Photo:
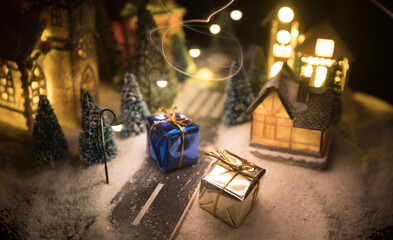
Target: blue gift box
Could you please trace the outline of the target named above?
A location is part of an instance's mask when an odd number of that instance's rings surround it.
[[[186,116],[180,113],[176,113],[176,119],[180,120],[183,124],[177,125],[169,120],[169,117],[164,114],[149,116],[146,122],[146,127],[148,132],[147,141],[147,152],[160,168],[164,172],[197,163],[198,154],[199,134],[199,125],[186,119]],[[182,143],[182,132],[178,126],[181,126],[184,132],[184,143]],[[182,144],[184,144],[183,155],[181,152]],[[150,127],[154,124],[153,128]]]

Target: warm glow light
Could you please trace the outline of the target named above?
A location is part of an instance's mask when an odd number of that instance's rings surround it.
[[[120,132],[123,128],[123,125],[121,124],[117,125],[114,125],[110,127],[116,132]]]
[[[161,80],[163,79],[157,81],[157,85],[161,88],[163,88],[167,86],[168,82],[165,80]]]
[[[321,58],[320,61],[320,65],[322,65],[322,66],[326,65],[326,59],[325,58]]]
[[[304,67],[303,72],[304,70],[303,75],[306,77],[311,77],[313,71],[313,67],[310,65],[306,65],[308,66]]]
[[[200,50],[198,49],[189,49],[189,55],[194,58],[197,58],[200,54]]]
[[[292,32],[292,36],[296,38],[297,36],[298,38],[299,33],[300,32],[296,29],[295,28]]]
[[[291,38],[291,36],[289,32],[285,30],[282,30],[277,33],[277,41],[282,44],[288,44],[290,42]]]
[[[326,65],[329,67],[332,66],[333,63],[331,59],[327,59],[326,61]]]
[[[290,57],[292,49],[290,45],[286,45],[275,43],[273,46],[273,55],[277,57],[288,58]]]
[[[306,37],[302,34],[300,34],[298,38],[298,43],[301,44],[304,42],[305,38]]]
[[[197,71],[196,75],[200,78],[205,79],[212,79],[214,76],[213,72],[207,68],[201,68],[201,69]]]
[[[282,22],[287,23],[292,21],[294,17],[294,13],[292,9],[288,7],[283,7],[279,10],[278,15],[278,17]]]
[[[39,68],[35,68],[33,74],[34,72],[34,74],[37,78],[40,74],[40,72]]]
[[[320,59],[317,57],[315,57],[314,60],[314,65],[319,65],[320,63]]]
[[[277,62],[276,62],[272,65],[270,73],[270,77],[273,77],[277,75],[280,71],[283,65],[283,62],[279,61]]]
[[[307,62],[307,58],[306,57],[302,57],[301,60],[303,62]]]
[[[327,68],[325,67],[319,66],[316,68],[316,72],[314,84],[315,87],[321,87],[324,82],[326,78],[327,72]]]
[[[308,57],[307,59],[307,63],[311,65],[314,64],[314,58],[312,57]]]
[[[221,31],[221,27],[217,24],[214,24],[210,26],[210,32],[213,34],[217,34]]]
[[[230,13],[230,17],[234,20],[237,21],[241,19],[243,15],[241,11],[239,10],[234,10]]]
[[[39,101],[39,97],[38,96],[34,96],[33,99],[32,99],[34,104],[38,103]]]
[[[37,89],[38,87],[38,82],[34,81],[35,82],[32,82],[31,86],[33,89]]]
[[[334,47],[335,43],[334,40],[318,38],[316,42],[315,53],[317,56],[326,57],[332,57],[334,52]]]
[[[9,99],[8,98],[8,94],[6,93],[2,93],[2,98],[5,100]]]

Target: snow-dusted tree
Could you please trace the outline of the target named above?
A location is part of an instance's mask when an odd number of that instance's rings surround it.
[[[138,17],[137,28],[135,32],[135,50],[131,57],[129,70],[136,76],[140,90],[150,109],[149,110],[153,112],[161,106],[170,107],[176,96],[177,88],[177,80],[173,73],[173,69],[169,67],[164,57],[161,53],[153,44],[160,46],[162,41],[160,33],[157,31],[151,31],[157,28],[157,26],[150,13],[146,8],[146,0],[138,7]],[[168,83],[167,87],[163,88],[158,87],[156,83],[157,71],[150,72],[152,68],[157,68],[161,70],[162,74],[166,76]]]
[[[137,27],[135,35],[135,50],[130,60],[130,70],[136,77],[142,94],[148,103],[150,108],[149,110],[153,112],[160,106],[165,106],[170,107],[176,95],[177,87],[177,81],[172,69],[167,66],[169,66],[166,62],[163,55],[161,53],[153,44],[160,46],[162,41],[160,33],[157,31],[151,31],[157,28],[157,27],[150,13],[146,7],[146,1],[139,5],[137,16],[138,16]],[[154,74],[149,72],[152,68],[158,68],[167,78],[168,84],[166,88],[159,88],[156,83]]]
[[[100,163],[104,162],[103,148],[102,143],[102,139],[100,117],[101,109],[93,99],[86,89],[81,88],[81,95],[82,117],[82,131],[79,137],[80,158],[88,164]],[[104,123],[104,129],[105,145],[107,156],[107,160],[113,159],[117,154],[117,148],[113,137],[112,130],[106,117],[103,115]]]
[[[127,72],[123,78],[123,83],[121,95],[121,117],[123,124],[123,128],[120,133],[120,137],[125,138],[139,134],[145,130],[145,124],[146,119],[150,114],[139,90],[139,87],[135,77],[133,74]]]
[[[68,147],[66,139],[56,116],[51,106],[49,101],[45,95],[40,95],[38,107],[38,111],[35,119],[33,131],[32,154],[36,164],[40,164],[47,163],[54,164],[55,161],[64,160],[68,155]]]
[[[251,89],[254,95],[256,95],[260,90],[267,80],[266,73],[265,57],[262,48],[258,46],[253,46],[247,51],[251,53],[250,65],[248,71],[247,77],[251,87]]]
[[[245,79],[243,67],[241,69],[238,61],[233,61],[231,67],[230,71],[230,75],[235,74],[239,69],[239,72],[235,75],[229,79],[226,90],[226,94],[224,103],[223,116],[223,122],[226,126],[230,126],[248,121],[251,119],[249,114],[244,113],[249,106],[253,100],[253,95],[251,91],[249,82]]]

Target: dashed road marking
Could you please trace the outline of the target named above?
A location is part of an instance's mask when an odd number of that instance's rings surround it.
[[[164,184],[159,183],[141,210],[137,216],[132,223],[132,225],[138,225],[154,200],[157,196],[164,185]]]

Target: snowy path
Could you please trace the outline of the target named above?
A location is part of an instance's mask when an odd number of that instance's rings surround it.
[[[166,173],[162,173],[152,160],[145,157],[140,167],[129,182],[124,185],[116,196],[112,199],[111,203],[114,207],[110,216],[110,221],[115,230],[121,237],[121,239],[169,239],[173,233],[192,199],[202,177],[210,165],[211,159],[203,155],[204,147],[212,145],[215,142],[217,134],[217,128],[219,124],[222,107],[217,107],[222,100],[224,94],[216,90],[208,89],[204,89],[197,85],[185,85],[183,89],[178,95],[177,99],[174,104],[178,107],[178,111],[184,113],[200,125],[200,130],[199,153],[198,163],[194,165]],[[213,108],[217,109],[216,118],[210,117],[209,113]]]

